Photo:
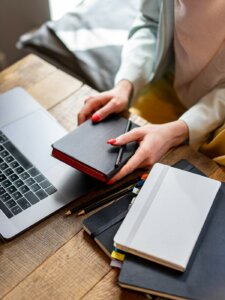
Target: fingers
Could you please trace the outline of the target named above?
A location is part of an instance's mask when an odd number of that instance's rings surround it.
[[[121,169],[108,183],[111,184],[119,180],[129,174],[133,172],[135,169],[143,167],[145,164],[145,156],[143,156],[143,152],[141,147],[139,147],[136,152]]]
[[[111,98],[109,94],[107,93],[100,93],[102,94],[92,97],[91,97],[85,100],[85,102],[84,106],[78,115],[78,125],[82,124],[85,121],[92,116],[93,113],[97,111],[100,107],[104,106]],[[97,122],[97,119],[96,120]]]
[[[144,132],[142,128],[136,128],[126,133],[121,135],[116,138],[111,138],[106,142],[114,146],[119,146],[127,144],[134,141],[138,141],[142,140],[143,136],[144,136]]]

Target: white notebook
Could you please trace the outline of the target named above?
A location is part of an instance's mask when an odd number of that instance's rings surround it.
[[[150,174],[144,184],[135,201],[114,238],[115,246],[120,249],[161,264],[181,271],[185,270],[192,252],[216,195],[221,185],[221,182],[199,175],[158,163],[157,162],[152,169]]]

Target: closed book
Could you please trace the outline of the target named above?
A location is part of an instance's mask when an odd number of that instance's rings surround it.
[[[152,169],[141,190],[114,238],[114,242],[116,247],[124,251],[144,258],[180,271],[185,271],[191,255],[218,191],[221,185],[221,182],[196,174],[188,172],[162,164],[156,163]]]
[[[122,159],[120,165],[115,168],[115,164],[119,151],[120,147],[114,147],[108,144],[107,145],[107,140],[118,136],[124,133],[127,125],[127,119],[124,118],[117,115],[113,115],[100,122],[94,123],[89,119],[73,131],[54,143],[53,146],[52,155],[56,158],[79,170],[104,182],[108,181],[113,175],[117,173],[128,160],[135,152],[138,146],[136,142],[129,143],[124,148]],[[131,128],[139,127],[133,123],[132,123]]]
[[[128,211],[130,203],[133,198],[133,194],[132,192],[122,197],[118,200],[101,209],[97,212],[86,218],[83,222],[83,227],[86,232],[91,236],[105,253],[110,257],[114,247],[113,243],[114,237],[123,221]],[[174,167],[204,176],[206,175],[201,171],[191,164],[186,160],[182,159],[173,165]]]
[[[123,287],[172,299],[215,300],[221,300],[225,299],[225,286],[224,282],[225,274],[225,239],[224,235],[225,227],[225,183],[223,183],[217,195],[212,208],[200,236],[187,268],[184,273],[174,270],[132,255],[126,255],[126,259],[122,267],[119,277],[119,285]]]

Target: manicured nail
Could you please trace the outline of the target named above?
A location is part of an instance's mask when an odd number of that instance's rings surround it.
[[[115,144],[116,143],[116,139],[110,139],[106,142],[109,144]]]
[[[112,184],[116,181],[112,180],[111,178],[108,182],[107,180],[107,184],[111,185]]]
[[[92,121],[95,122],[101,121],[99,120],[101,119],[100,116],[98,114],[94,114],[92,117]]]

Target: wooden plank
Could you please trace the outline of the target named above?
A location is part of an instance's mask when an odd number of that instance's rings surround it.
[[[82,82],[78,80],[58,69],[56,71],[43,79],[34,84],[27,89],[30,94],[42,105],[47,109],[49,109],[56,105],[68,97],[75,92],[82,86]]]
[[[17,300],[22,299],[45,299],[79,299],[101,280],[110,270],[109,262],[91,239],[82,231],[56,252],[53,256],[48,259],[22,282],[17,286],[7,295],[3,299]]]
[[[55,253],[59,249],[77,233],[80,231],[83,218],[65,218],[64,216],[65,208],[63,211],[56,213],[44,221],[25,232],[21,235],[9,242],[0,244],[0,299],[31,273],[49,257]]]
[[[55,72],[57,69],[43,60],[36,56],[31,54],[27,56],[11,66],[6,69],[0,73],[0,93],[4,92],[12,88],[19,86],[25,88],[27,88],[41,80],[42,80],[49,75]]]
[[[121,289],[117,283],[119,272],[117,269],[112,269],[102,280],[98,282],[99,283],[83,297],[82,296],[82,300],[106,300],[104,299],[111,300],[119,299],[126,300],[141,300],[146,299],[146,295],[137,292],[125,290],[126,289]]]
[[[211,175],[211,177],[220,181],[225,182],[225,167],[219,166],[218,165],[218,169]]]

